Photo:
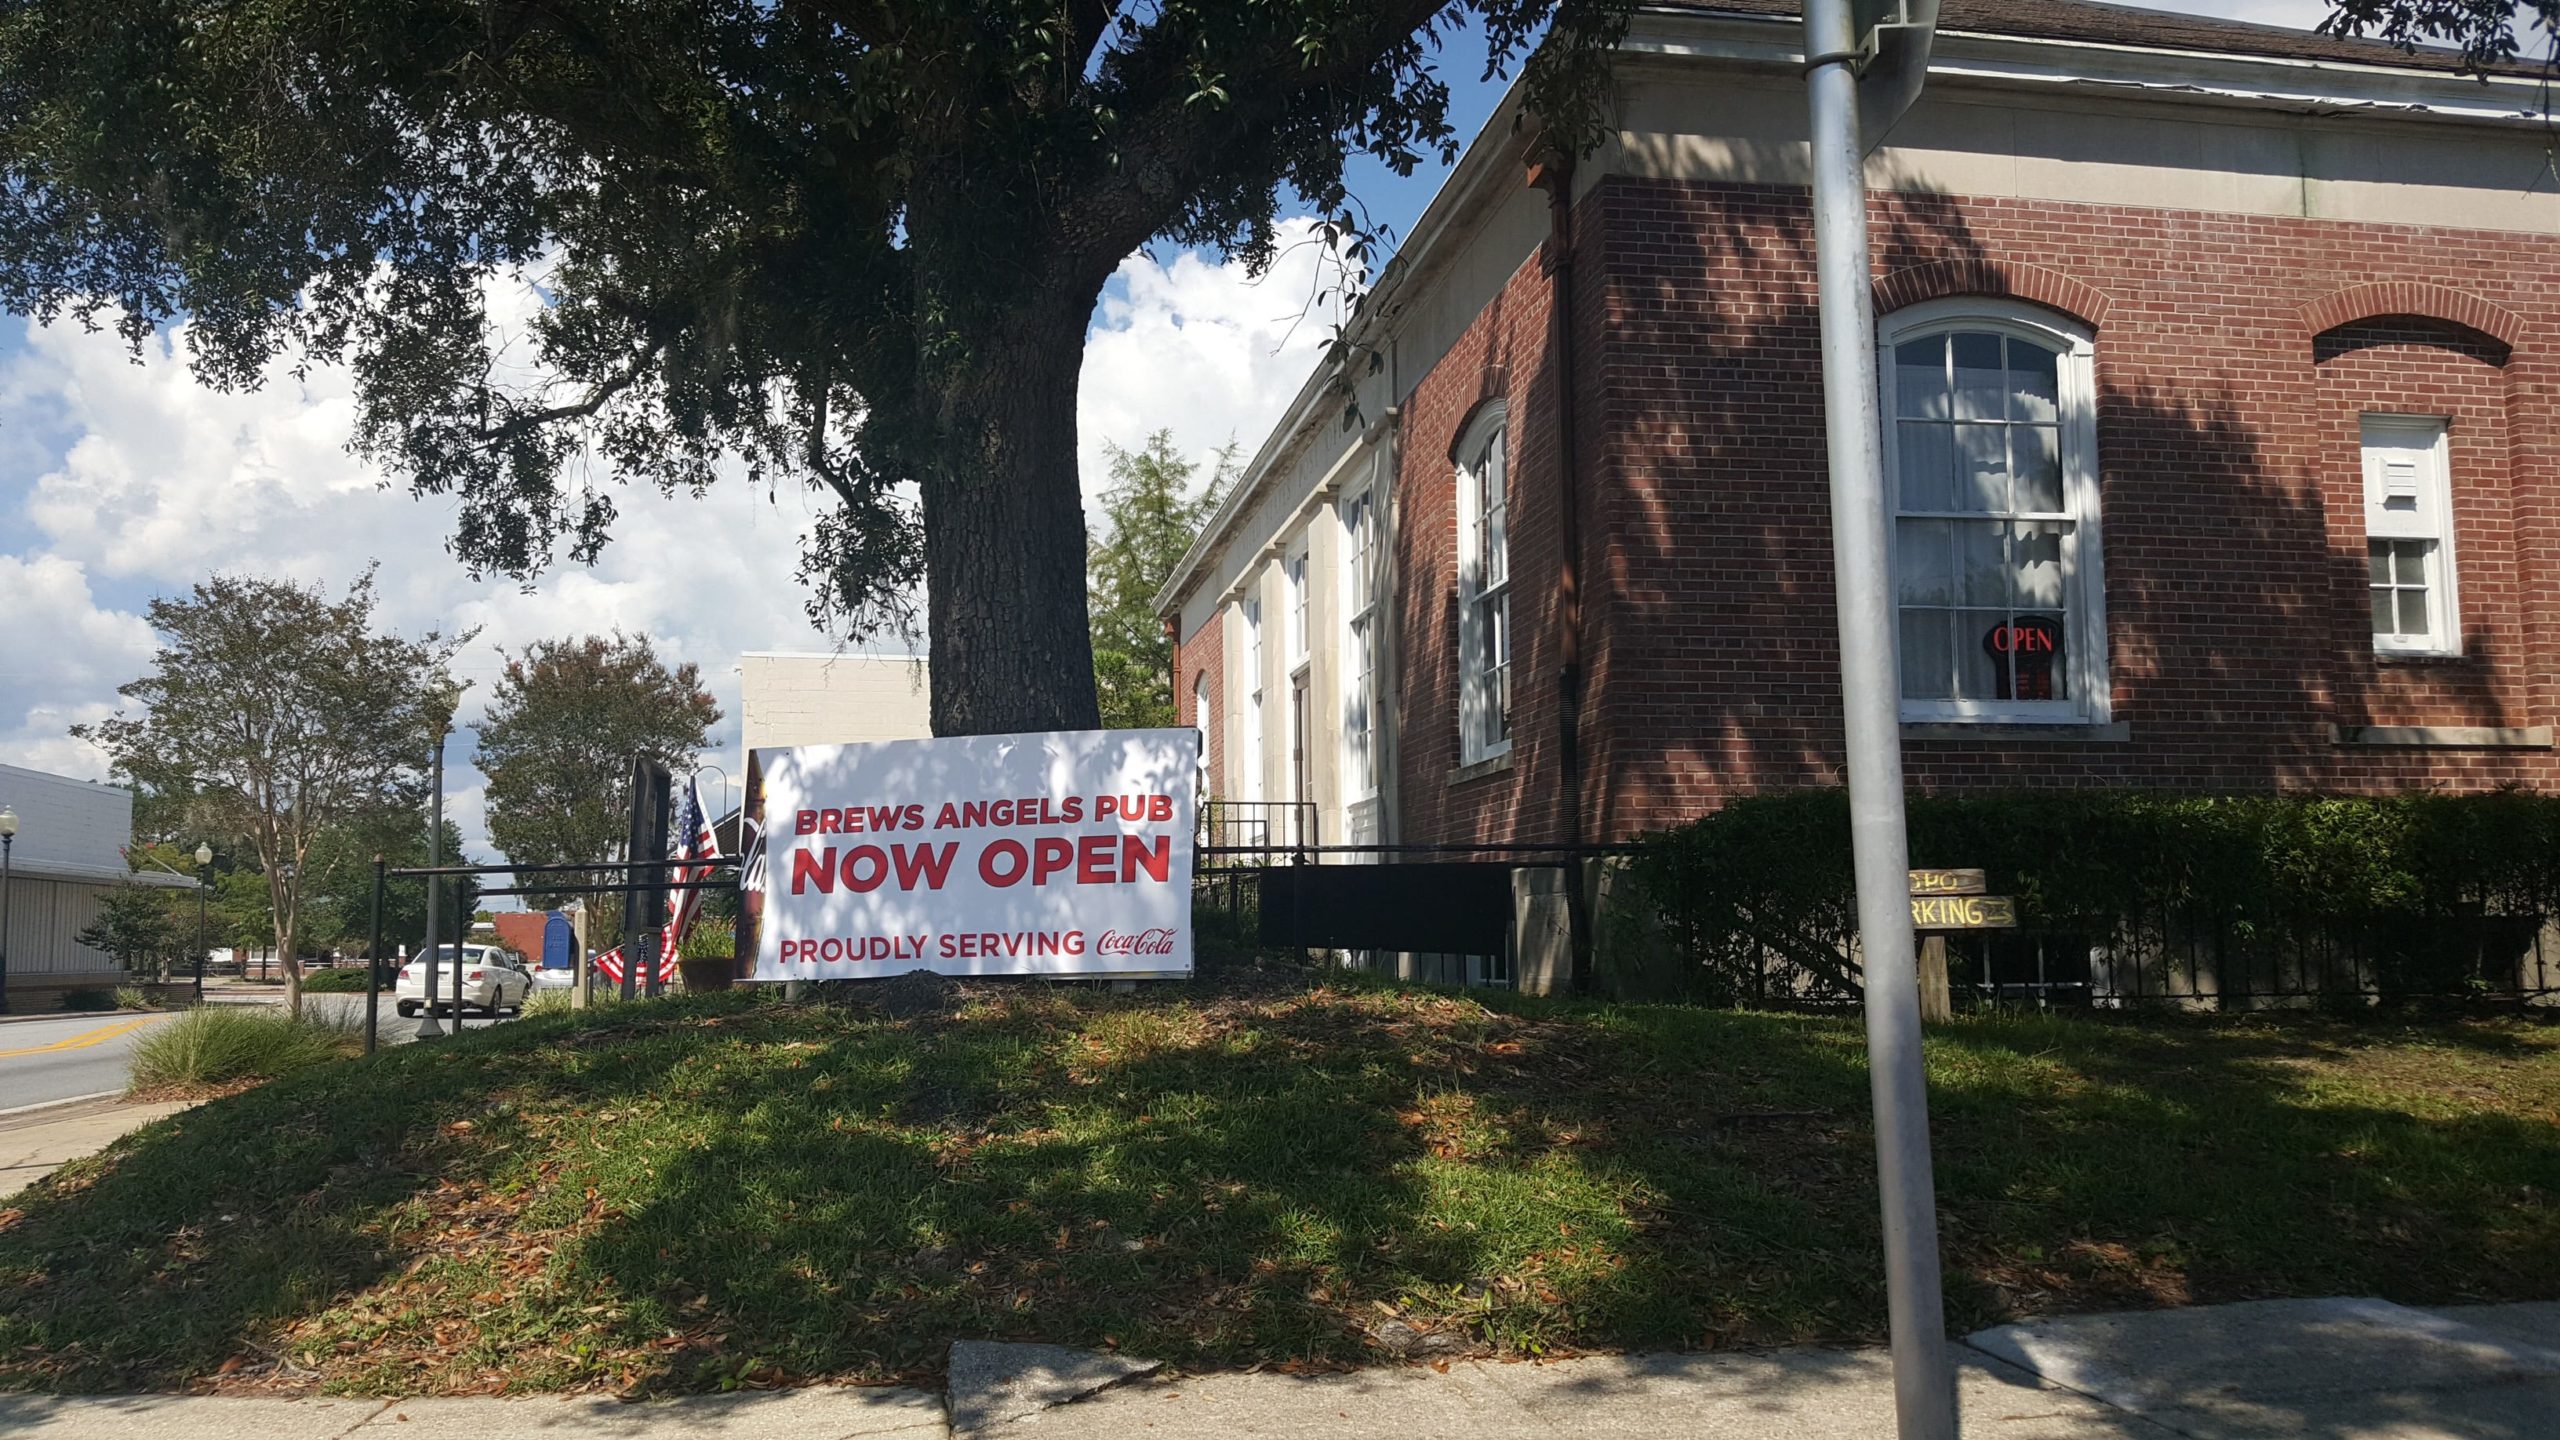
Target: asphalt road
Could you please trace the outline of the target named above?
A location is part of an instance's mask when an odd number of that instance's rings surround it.
[[[131,1049],[150,1028],[175,1018],[167,1013],[77,1015],[0,1024],[0,1111],[125,1089]],[[418,1020],[398,1018],[387,995],[379,1002],[378,1037],[383,1044],[405,1043],[415,1037]],[[306,995],[305,1005],[324,1015],[361,1016],[364,1002],[360,995]],[[216,1003],[281,1005],[281,995],[250,998],[219,997]],[[503,1022],[472,1014],[464,1022],[472,1030]],[[451,1018],[439,1018],[440,1027],[451,1030]]]
[[[125,1087],[128,1052],[144,1031],[171,1018],[166,1015],[117,1014],[68,1016],[0,1025],[0,1110],[120,1090]]]

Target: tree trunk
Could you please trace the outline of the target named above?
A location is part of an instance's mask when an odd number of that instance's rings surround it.
[[[937,736],[1096,728],[1099,722],[1087,616],[1086,537],[1077,469],[1076,403],[1085,330],[1098,290],[1067,284],[1004,309],[1003,321],[952,336],[962,358],[946,362],[927,380],[942,439],[938,467],[922,490],[930,630],[931,722]]]

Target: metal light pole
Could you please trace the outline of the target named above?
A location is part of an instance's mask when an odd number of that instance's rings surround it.
[[[1946,1342],[1909,886],[1898,685],[1886,519],[1863,161],[1869,146],[1860,124],[1861,71],[1886,105],[1907,105],[1917,94],[1936,6],[1928,0],[1808,0],[1804,7],[1822,359],[1844,715],[1872,1106],[1874,1110],[1898,1429],[1901,1440],[1956,1440],[1956,1410]],[[1878,135],[1897,115],[1876,116]]]
[[[444,1033],[435,1016],[437,987],[438,876],[425,877],[425,932],[422,954],[426,964],[425,1003],[416,1036],[421,1039],[439,1037]],[[431,819],[428,848],[429,868],[441,866],[443,756],[449,724],[439,726],[431,763]],[[457,1030],[461,1021],[458,1004],[455,1015]]]
[[[366,957],[367,977],[364,1024],[364,1054],[374,1054],[378,1044],[378,1007],[381,976],[379,953],[382,941],[384,901],[386,878],[386,858],[378,852],[373,858],[372,914],[371,935]]]
[[[208,893],[212,882],[211,869],[214,853],[209,843],[200,841],[193,855],[198,868],[199,892],[198,932],[194,968],[194,1002],[200,1006],[204,998],[204,975],[208,958],[206,913]]]
[[[8,1011],[6,985],[13,877],[11,852],[20,821],[12,808],[0,806],[0,1015]]]

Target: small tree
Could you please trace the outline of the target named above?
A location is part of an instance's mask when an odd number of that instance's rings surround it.
[[[636,755],[685,773],[722,714],[693,663],[665,664],[646,635],[618,634],[537,642],[510,658],[478,733],[477,763],[485,779],[490,839],[515,864],[564,864],[620,860],[628,846],[629,775]],[[605,923],[590,939],[607,940],[618,908],[599,895],[588,898],[590,924]],[[574,874],[561,877],[559,895],[575,893],[592,878]]]
[[[163,641],[149,674],[118,691],[139,710],[72,730],[106,750],[118,773],[160,795],[191,795],[197,829],[243,838],[261,876],[292,1015],[301,1009],[299,948],[308,858],[318,836],[356,817],[416,805],[422,792],[421,761],[450,718],[458,692],[448,666],[460,642],[431,634],[416,642],[373,631],[373,572],[369,568],[339,600],[287,581],[218,576],[195,586],[189,598],[152,601],[148,619]]]
[[[1102,725],[1114,728],[1147,728],[1174,725],[1176,712],[1170,674],[1172,645],[1153,609],[1153,601],[1195,539],[1232,478],[1234,445],[1219,450],[1210,480],[1196,497],[1189,492],[1196,465],[1180,456],[1168,430],[1158,430],[1135,452],[1107,444],[1111,481],[1103,500],[1105,531],[1088,545],[1088,608],[1095,677]]]
[[[147,973],[164,982],[170,978],[171,966],[188,955],[194,933],[191,920],[183,922],[173,911],[171,895],[181,893],[126,881],[102,893],[94,921],[73,936],[76,942],[112,957],[126,972]]]

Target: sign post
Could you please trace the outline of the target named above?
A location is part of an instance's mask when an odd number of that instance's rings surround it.
[[[1956,1440],[1956,1411],[1945,1334],[1913,928],[1910,922],[1900,723],[1863,163],[1867,151],[1919,92],[1936,8],[1934,0],[1807,0],[1803,8],[1827,448],[1846,754],[1898,1428],[1900,1440]],[[1862,90],[1871,102],[1861,128]]]

